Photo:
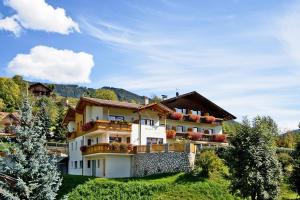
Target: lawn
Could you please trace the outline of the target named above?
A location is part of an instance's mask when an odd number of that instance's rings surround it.
[[[102,178],[96,178],[71,175],[64,175],[63,183],[60,189],[58,199],[67,194],[70,200],[85,199],[107,199],[146,200],[150,199],[157,200],[205,200],[209,199],[222,200],[230,200],[241,199],[238,197],[230,194],[228,187],[229,185],[229,181],[223,178],[207,179],[199,179],[183,173],[174,174],[160,175],[141,178],[108,179]],[[283,183],[281,186],[281,190],[280,199],[297,199],[296,193],[292,192],[287,183]]]
[[[66,175],[65,174],[63,184],[59,193],[59,198],[68,193],[69,199],[99,199],[101,195],[101,199],[133,199],[137,200],[139,199],[144,200],[148,199],[165,200],[184,200],[198,200],[211,199],[222,200],[239,199],[239,198],[230,194],[228,190],[229,182],[221,178],[219,179],[198,179],[182,173],[179,174],[163,175],[141,178],[119,179],[87,178],[89,177]]]

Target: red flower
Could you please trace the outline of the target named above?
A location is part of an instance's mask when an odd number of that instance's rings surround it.
[[[205,116],[205,120],[207,123],[211,123],[215,121],[217,119],[213,116]]]
[[[168,139],[174,139],[176,136],[176,131],[174,130],[167,130],[166,135]]]
[[[183,118],[183,114],[182,113],[174,112],[170,114],[170,118],[174,120],[181,120]]]
[[[189,120],[194,122],[198,122],[200,118],[200,116],[199,115],[189,114]]]
[[[189,139],[196,141],[200,140],[202,138],[203,134],[199,132],[189,132],[188,135]]]
[[[87,148],[87,146],[83,145],[85,146],[81,146],[80,149],[81,152],[85,152]]]
[[[226,135],[224,134],[216,134],[218,135],[214,135],[213,140],[215,142],[226,142]]]

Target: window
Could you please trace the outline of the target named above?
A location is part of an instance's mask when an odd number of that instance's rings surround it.
[[[96,144],[100,143],[99,142],[98,136],[96,139]]]
[[[127,137],[126,140],[127,143],[130,143],[131,141],[130,137]]]
[[[147,125],[154,126],[154,120],[148,119],[142,119],[141,122],[142,125]]]
[[[197,127],[194,127],[193,130],[193,132],[199,132]]]
[[[175,108],[175,111],[179,113],[186,114],[188,114],[188,110],[183,108]]]
[[[90,146],[92,142],[92,140],[90,139],[87,140],[87,145]]]
[[[163,138],[157,138],[147,137],[147,144],[163,144]]]
[[[75,167],[73,165],[73,161],[71,161],[71,168]]]
[[[186,127],[184,126],[177,126],[176,131],[176,132],[181,133],[186,132]]]
[[[192,114],[197,115],[201,115],[201,111],[193,110],[192,109]]]
[[[75,161],[75,169],[77,169],[77,161]]]
[[[71,149],[73,152],[73,141],[71,144]]]
[[[81,142],[81,146],[84,146],[84,140],[82,138]]]
[[[83,167],[83,162],[84,161],[80,160],[80,169],[84,168]]]
[[[119,137],[109,137],[109,143],[117,142],[121,142],[121,139],[123,138]]]
[[[87,160],[87,168],[91,168],[91,161],[89,160]]]
[[[100,168],[100,160],[97,160],[98,168]]]
[[[75,143],[75,150],[77,150],[77,140]]]
[[[123,116],[122,116],[108,115],[110,116],[108,117],[110,121],[125,121],[125,117]]]

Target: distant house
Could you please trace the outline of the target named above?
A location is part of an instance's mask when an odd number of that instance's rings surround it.
[[[41,83],[33,83],[35,84],[31,84],[28,89],[34,96],[50,96],[52,92],[52,89],[51,89],[45,85]]]
[[[11,136],[9,135],[14,134],[14,129],[13,127],[18,124],[19,124],[20,120],[19,119],[19,114],[16,112],[12,113],[4,112],[0,112],[0,125],[1,129],[0,131],[0,135],[4,135]]]

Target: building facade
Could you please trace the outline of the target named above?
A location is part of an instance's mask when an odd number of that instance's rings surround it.
[[[202,140],[207,135],[222,135],[222,120],[234,119],[234,116],[218,107],[220,110],[215,109],[216,104],[210,104],[206,101],[199,101],[196,97],[199,93],[193,93],[193,95],[183,95],[157,103],[149,103],[145,101],[145,105],[82,97],[75,108],[69,108],[64,120],[64,124],[68,127],[69,164],[68,169],[69,174],[114,178],[117,177],[124,177],[139,176],[144,173],[146,176],[149,171],[148,167],[143,168],[140,163],[145,163],[143,158],[158,158],[158,163],[160,155],[164,159],[168,158],[178,160],[176,156],[186,156],[182,160],[192,161],[190,153],[195,153],[194,144],[202,144],[206,145],[214,141]],[[174,170],[174,168],[170,167],[165,169],[156,169],[160,171]],[[187,117],[193,117],[196,116],[196,120],[191,120]],[[191,100],[196,106],[191,106],[191,102],[185,100]],[[165,163],[175,163],[175,161],[166,161]],[[200,134],[201,138],[194,137]],[[171,136],[170,132],[175,133]],[[227,143],[224,139],[223,143]],[[189,143],[193,143],[191,147]]]

